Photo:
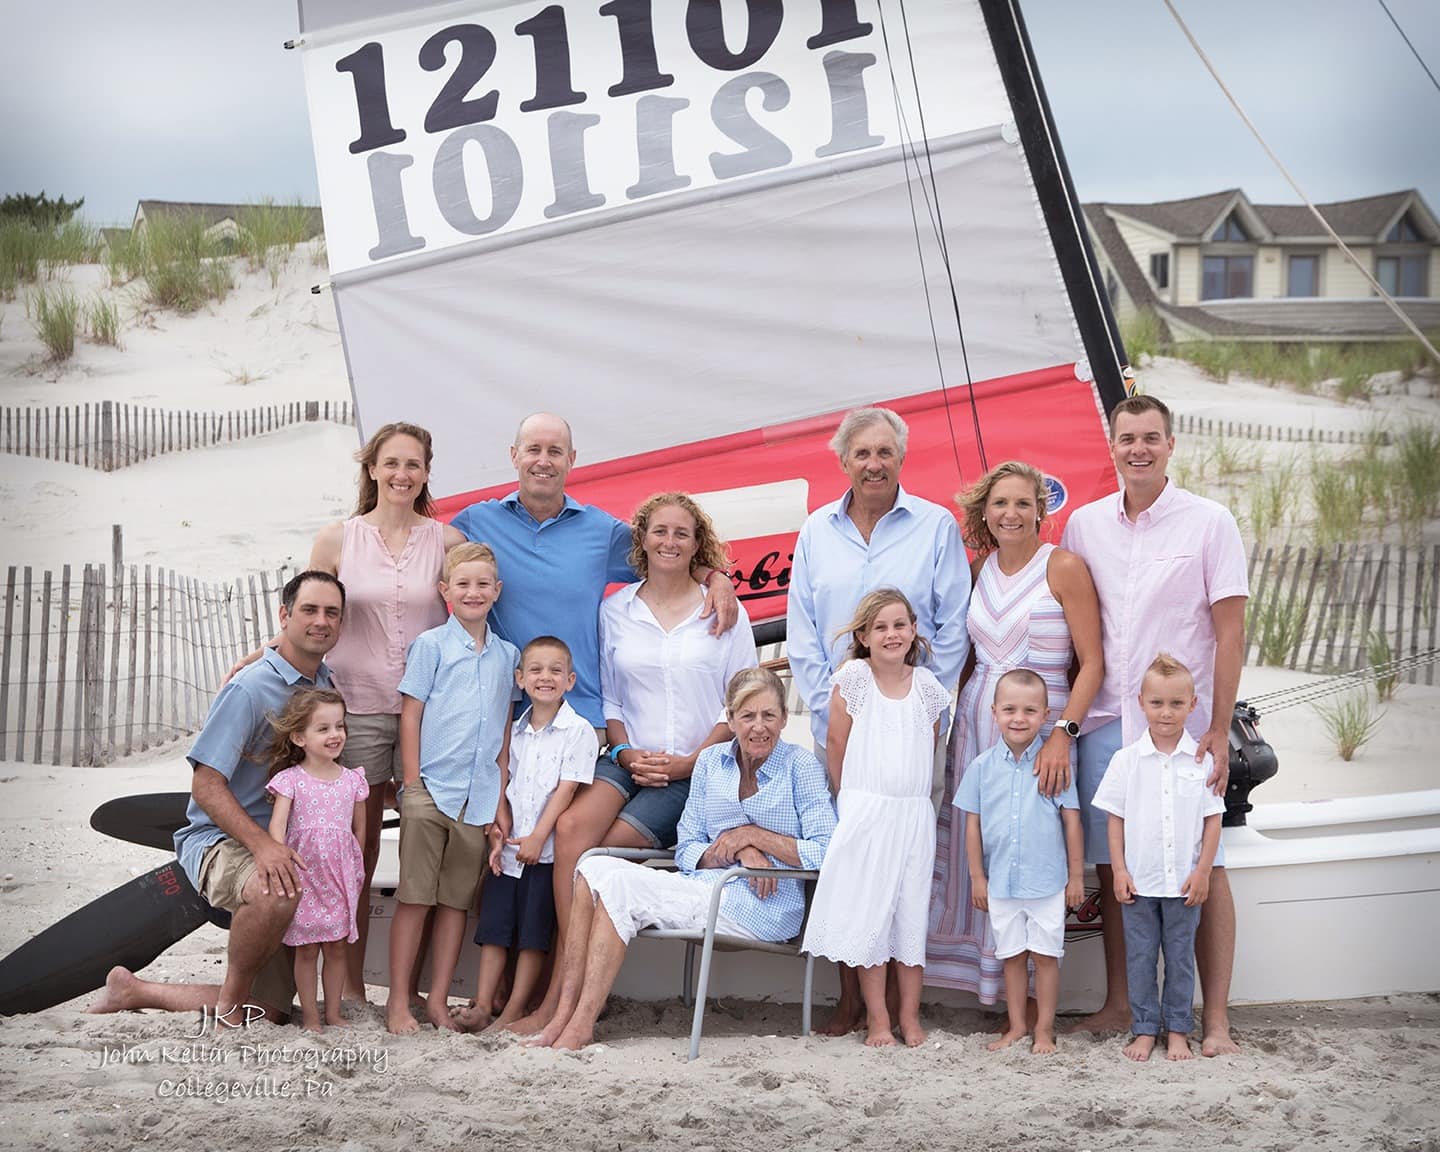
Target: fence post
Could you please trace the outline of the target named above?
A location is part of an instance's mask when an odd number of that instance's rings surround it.
[[[318,421],[319,417],[319,401],[306,401],[304,407],[304,419],[308,422]]]
[[[103,400],[101,404],[101,422],[99,460],[101,470],[107,472],[115,470],[114,402],[110,400]]]

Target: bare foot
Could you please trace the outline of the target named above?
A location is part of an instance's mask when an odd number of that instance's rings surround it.
[[[140,981],[130,970],[122,966],[115,966],[108,972],[104,988],[98,999],[86,1009],[89,1014],[105,1014],[131,1009],[133,1001],[133,995]]]
[[[347,986],[342,995],[342,1003],[368,1004],[368,996],[367,991],[363,985],[357,990]]]
[[[442,1002],[437,1003],[433,996],[425,1011],[425,1019],[438,1030],[461,1031],[456,1021],[451,1015],[447,1004]]]
[[[1097,1012],[1070,1022],[1064,1030],[1068,1032],[1088,1032],[1097,1034],[1129,1031],[1131,1022],[1128,1007],[1104,1008]]]
[[[489,1013],[482,1010],[476,1005],[471,1005],[461,1008],[454,1013],[453,1019],[460,1032],[475,1032],[485,1029],[490,1020]]]
[[[556,1037],[551,1046],[559,1050],[579,1051],[593,1042],[593,1030],[567,1027]]]
[[[1124,1055],[1132,1061],[1143,1062],[1149,1059],[1156,1042],[1156,1036],[1138,1035],[1133,1037],[1131,1041],[1123,1050]]]
[[[1001,1036],[987,1045],[987,1050],[993,1052],[999,1051],[1021,1041],[1028,1033],[1023,1029],[1008,1028]]]
[[[565,1030],[565,1024],[569,1021],[560,1019],[556,1016],[552,1018],[538,1034],[533,1035],[523,1043],[529,1047],[549,1047],[553,1046]]]
[[[828,1020],[813,1032],[817,1035],[836,1037],[845,1036],[859,1028],[861,1024],[861,1011],[859,1005],[849,1004],[842,999],[836,1006]]]
[[[500,1033],[513,1031],[513,1027],[517,1022],[516,1018],[509,1016],[503,1012],[484,1028],[485,1033]]]
[[[526,1036],[534,1036],[543,1032],[551,1022],[553,1016],[546,1013],[541,1009],[521,1017],[510,1024],[509,1031],[517,1035]]]
[[[308,1015],[302,1016],[302,1030],[318,1033],[323,1032],[324,1028],[320,1017],[318,1013],[312,1016]]]
[[[419,1032],[419,1025],[412,1014],[407,1003],[404,1007],[398,1005],[392,1006],[387,1006],[386,1025],[388,1033],[399,1035]]]
[[[1167,1037],[1167,1060],[1173,1061],[1188,1060],[1194,1058],[1189,1043],[1188,1035],[1171,1031]]]
[[[1037,1025],[1034,1030],[1034,1037],[1032,1048],[1032,1054],[1052,1054],[1057,1051],[1057,1047],[1053,1027],[1041,1027]]]
[[[902,1019],[900,1026],[901,1036],[906,1046],[913,1048],[921,1046],[926,1042],[927,1034],[925,1030],[920,1024],[918,1020],[907,1022]]]
[[[882,1047],[895,1046],[896,1042],[888,1015],[882,1014],[867,1014],[865,1045],[871,1047]]]
[[[1207,1030],[1202,1040],[1201,1051],[1202,1056],[1209,1058],[1227,1055],[1237,1055],[1240,1051],[1239,1045],[1232,1039],[1227,1026],[1212,1032]]]

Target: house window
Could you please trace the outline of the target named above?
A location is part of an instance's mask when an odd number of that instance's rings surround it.
[[[1319,256],[1312,255],[1293,255],[1289,257],[1287,273],[1287,297],[1314,297],[1319,295]]]
[[[1169,253],[1155,253],[1150,256],[1150,277],[1157,288],[1163,289],[1168,287],[1169,262]]]
[[[1394,226],[1385,237],[1386,242],[1411,243],[1421,242],[1422,238],[1407,212]]]
[[[1404,255],[1378,257],[1376,263],[1376,279],[1387,293],[1393,296],[1410,297],[1423,297],[1428,295],[1428,254],[1421,253]]]
[[[1241,225],[1235,214],[1232,213],[1216,228],[1211,237],[1211,241],[1224,242],[1248,242],[1251,238]]]
[[[1202,300],[1253,297],[1253,255],[1208,256],[1203,257]]]

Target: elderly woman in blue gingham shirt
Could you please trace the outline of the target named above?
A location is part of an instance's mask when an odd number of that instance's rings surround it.
[[[728,686],[725,707],[736,740],[704,748],[695,765],[689,797],[679,824],[675,859],[679,872],[663,871],[611,857],[590,857],[577,868],[561,994],[556,1013],[536,1044],[579,1049],[593,1040],[593,1027],[622,964],[627,945],[641,928],[701,929],[706,925],[713,886],[729,866],[819,868],[837,819],[823,768],[810,752],[780,739],[787,715],[783,685],[772,672],[753,667],[737,673]],[[788,940],[799,932],[805,911],[801,881],[734,877],[723,894],[716,932],[725,935],[772,941]]]

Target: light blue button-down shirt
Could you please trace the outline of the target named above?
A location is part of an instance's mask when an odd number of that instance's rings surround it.
[[[577,685],[566,696],[572,707],[596,728],[605,727],[601,696],[598,611],[609,583],[629,583],[637,578],[627,559],[631,545],[631,527],[597,507],[583,505],[567,496],[560,514],[540,524],[519,500],[517,491],[501,499],[478,502],[460,512],[451,523],[471,541],[488,543],[496,553],[503,594],[490,611],[489,624],[503,639],[521,649],[538,635],[554,635],[566,642],[571,651]]]
[[[953,801],[956,808],[980,814],[984,862],[990,895],[1004,899],[1032,899],[1052,896],[1066,888],[1068,865],[1060,808],[1079,809],[1074,779],[1057,797],[1041,796],[1033,767],[1044,740],[1038,735],[1018,761],[1003,739],[971,762],[962,778]]]
[[[294,692],[305,687],[331,688],[330,670],[322,661],[313,680],[296,669],[273,648],[266,647],[259,660],[237,673],[219,692],[187,757],[193,769],[204,764],[226,778],[233,796],[260,827],[268,827],[272,808],[266,799],[265,786],[268,775],[267,753],[273,734],[269,718],[279,714]],[[174,841],[181,866],[198,891],[198,871],[207,849],[227,836],[192,797],[187,807],[187,824],[175,833]]]
[[[793,561],[787,612],[787,651],[791,672],[811,713],[811,729],[817,745],[825,745],[832,675],[848,656],[851,635],[835,635],[849,623],[862,596],[879,587],[894,586],[907,595],[917,615],[917,629],[933,646],[928,667],[948,692],[954,693],[969,650],[967,615],[971,585],[969,565],[954,515],[941,506],[907,493],[900,487],[894,507],[875,526],[868,544],[848,515],[851,493],[811,514],[799,532]]]
[[[420,634],[410,646],[399,693],[425,703],[420,732],[420,774],[437,808],[447,816],[471,825],[484,825],[494,820],[500,794],[499,756],[510,720],[511,702],[515,697],[514,672],[519,660],[518,650],[489,627],[481,650],[453,615],[445,624]]]
[[[819,870],[836,824],[836,814],[824,771],[811,752],[781,740],[758,773],[758,791],[746,800],[739,799],[740,771],[733,742],[704,748],[696,762],[689,797],[677,829],[676,866],[697,881],[714,885],[725,869],[698,868],[699,859],[722,832],[750,823],[795,839],[801,868]],[[747,879],[737,876],[725,887],[720,912],[765,941],[785,941],[797,935],[804,919],[804,894],[801,880],[780,881],[775,892],[763,900],[756,896]],[[794,867],[772,857],[772,866]]]

